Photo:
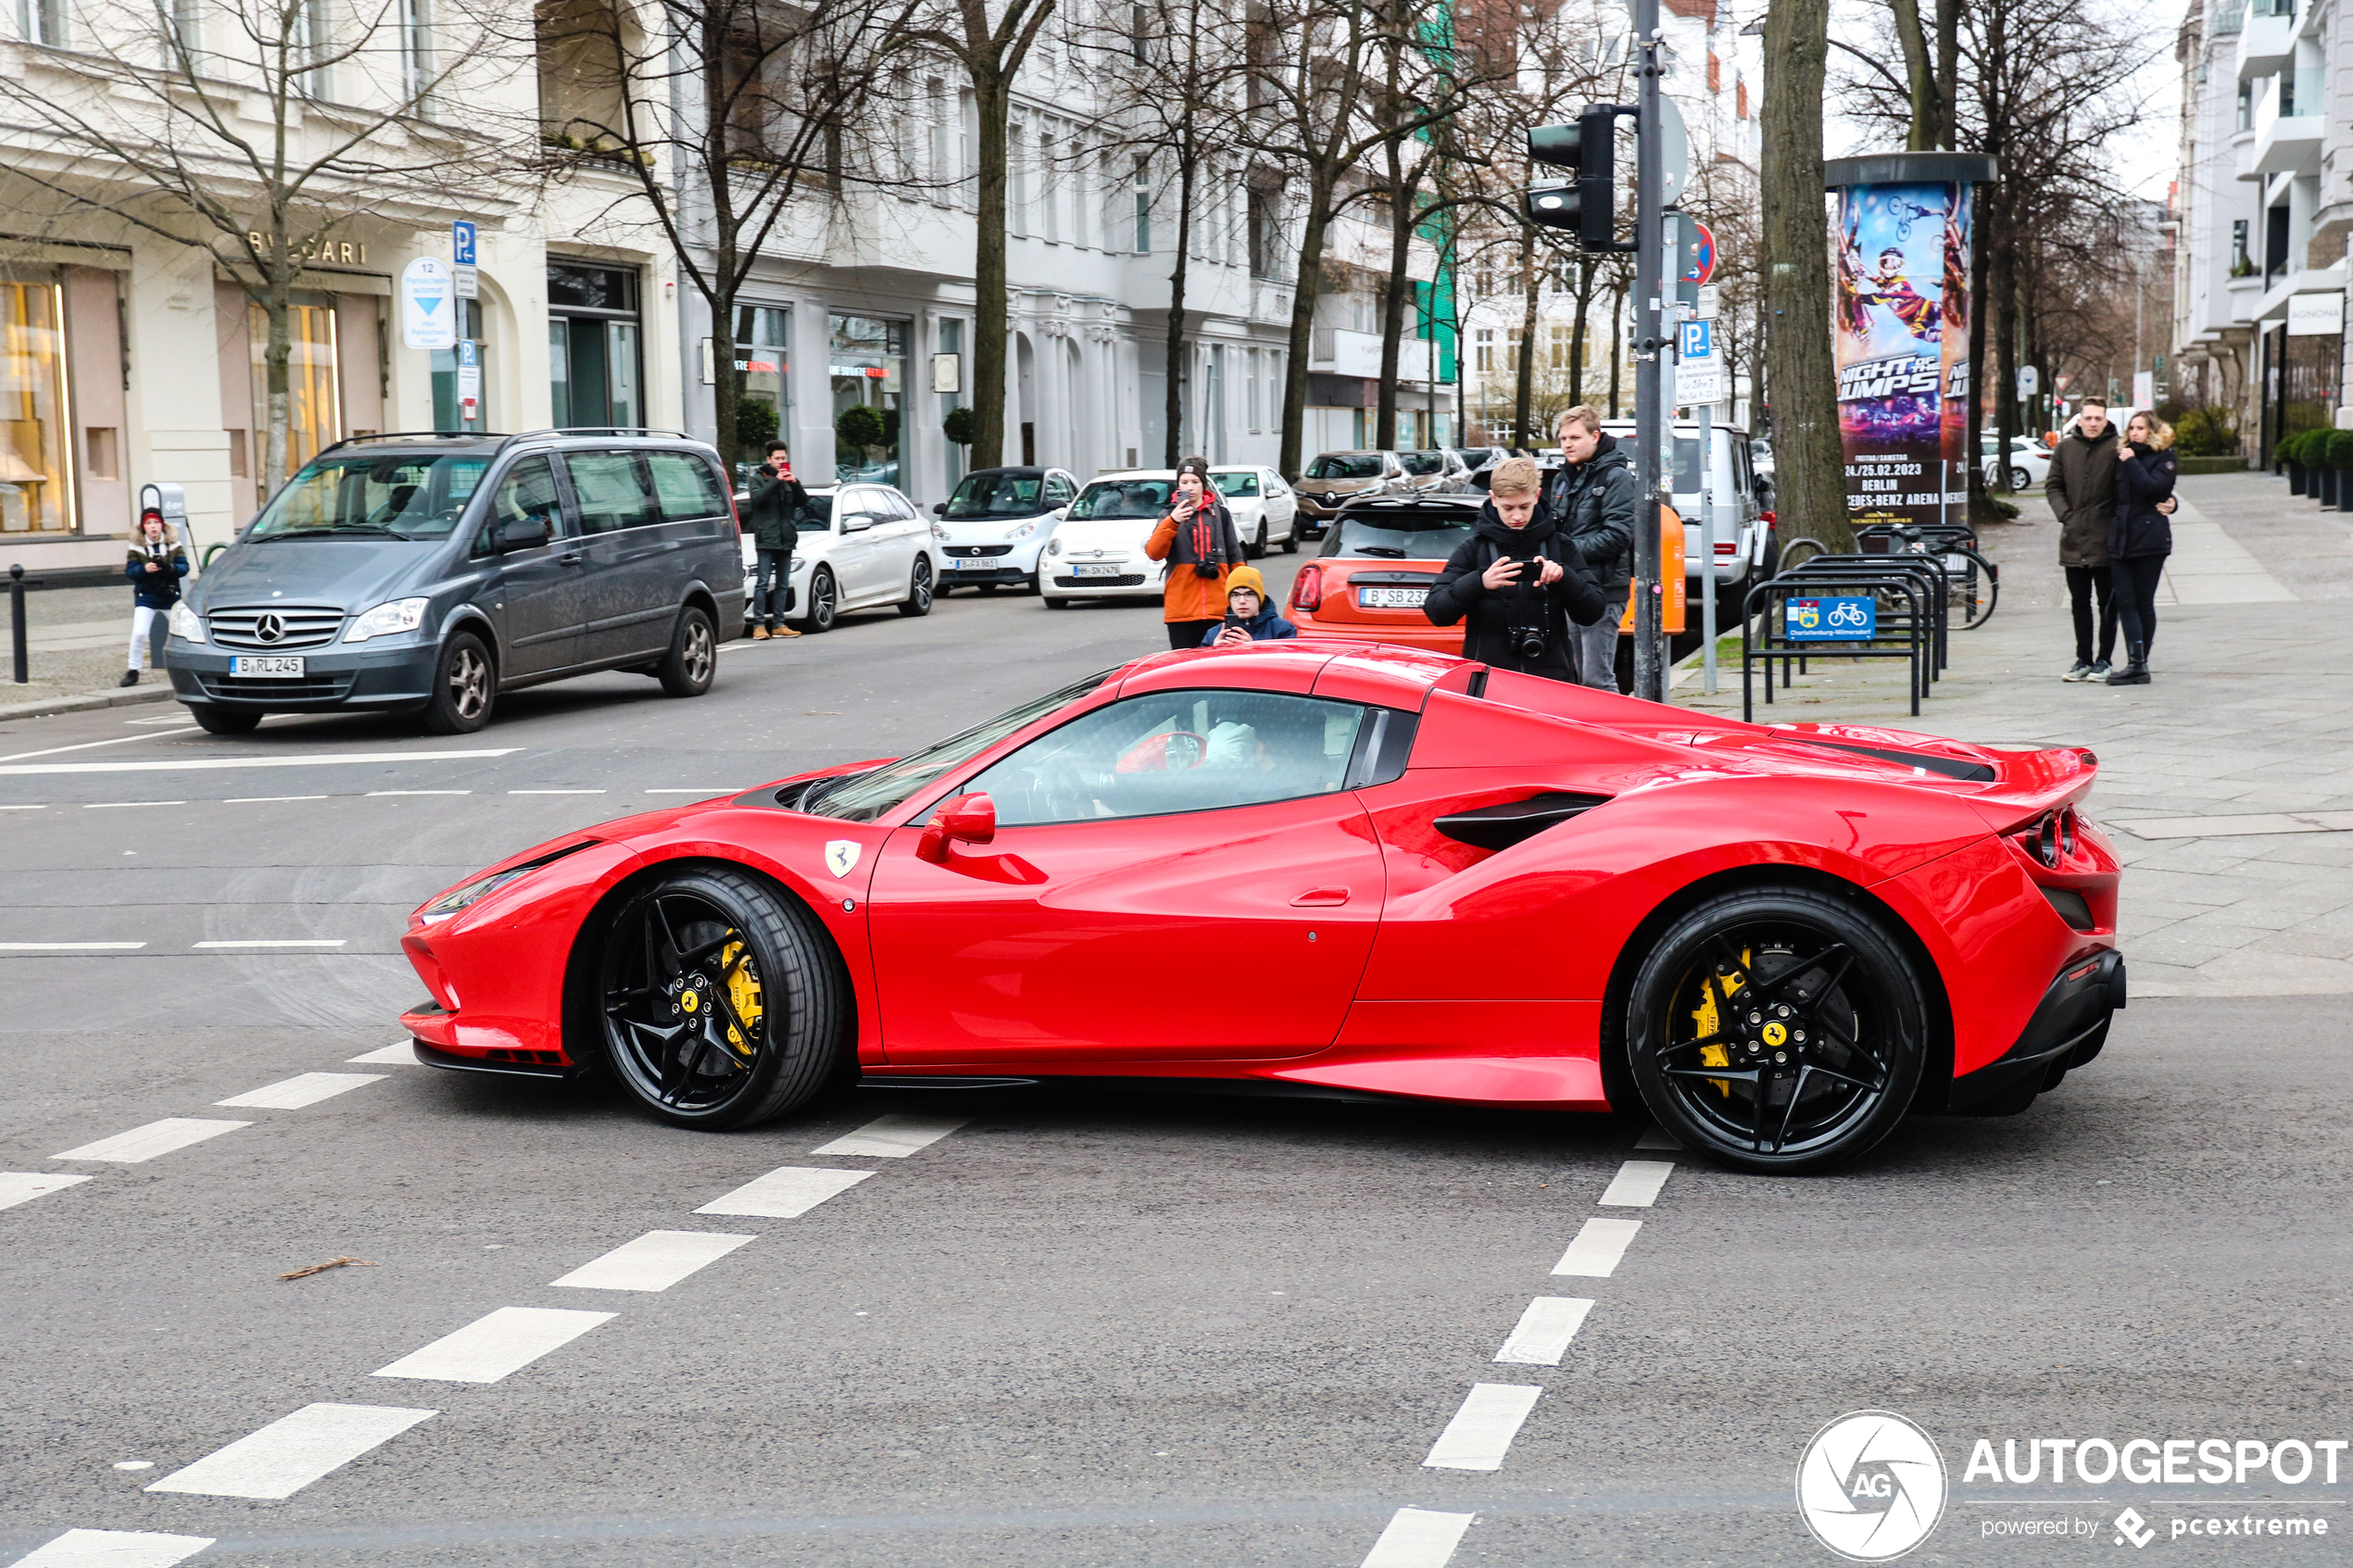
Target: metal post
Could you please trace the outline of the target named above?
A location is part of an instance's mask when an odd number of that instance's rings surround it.
[[[23,565],[13,563],[9,566],[13,678],[15,684],[29,684],[29,657]]]
[[[1639,50],[1636,321],[1637,325],[1637,384],[1636,389],[1638,510],[1634,537],[1633,695],[1653,702],[1665,700],[1660,640],[1662,597],[1659,508],[1662,503],[1662,423],[1660,364],[1664,341],[1661,310],[1664,272],[1662,217],[1664,139],[1661,116],[1659,0],[1634,0],[1635,27]]]
[[[1702,450],[1703,571],[1700,576],[1702,601],[1704,692],[1713,696],[1718,690],[1717,652],[1718,632],[1716,559],[1716,506],[1713,493],[1716,405],[1711,404],[1697,409],[1702,428]]]

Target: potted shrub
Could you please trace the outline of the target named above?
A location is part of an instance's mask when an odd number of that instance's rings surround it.
[[[2325,432],[2326,450],[2334,478],[2337,508],[2341,511],[2353,513],[2353,430],[2339,429]]]
[[[2298,432],[2284,437],[2274,447],[2274,458],[2284,468],[2289,483],[2291,495],[2300,495],[2306,494],[2306,473],[2299,456],[2304,433]]]
[[[2299,459],[2307,472],[2307,494],[2317,498],[2324,509],[2334,508],[2336,503],[2337,475],[2330,460],[2327,430],[2304,432],[2299,451]]]

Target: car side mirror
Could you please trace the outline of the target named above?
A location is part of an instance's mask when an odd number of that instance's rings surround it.
[[[955,797],[941,805],[926,825],[916,847],[917,858],[933,864],[945,864],[949,859],[950,843],[983,845],[992,842],[996,827],[996,813],[992,798],[984,792]]]
[[[871,528],[875,520],[870,514],[861,513],[847,513],[842,516],[842,530],[845,533],[867,530]]]
[[[1066,504],[1051,510],[1047,515],[1056,521],[1066,521],[1068,514],[1068,505]]]
[[[552,529],[546,516],[527,516],[503,521],[497,535],[498,548],[501,554],[545,546],[552,537]]]
[[[935,516],[945,517],[948,511],[947,503],[943,502],[934,504],[932,510]]]

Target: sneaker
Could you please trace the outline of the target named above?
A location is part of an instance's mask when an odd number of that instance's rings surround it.
[[[751,633],[753,640],[767,640],[772,636],[772,633],[766,626],[756,626]]]
[[[131,687],[138,683],[140,676],[140,671],[135,669],[127,669],[118,684],[120,687]]]
[[[2063,682],[2082,684],[2093,676],[2094,666],[2087,662],[2079,659],[2060,678]]]
[[[2112,671],[2111,660],[2102,658],[2093,664],[2085,679],[2094,682],[2104,681]]]
[[[780,626],[771,634],[778,638],[798,637],[803,634],[799,631],[788,626]]]

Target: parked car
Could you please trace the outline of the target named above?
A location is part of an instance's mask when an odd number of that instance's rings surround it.
[[[1317,558],[1302,566],[1293,581],[1285,616],[1298,627],[1300,637],[1392,643],[1453,654],[1462,651],[1464,626],[1433,626],[1422,609],[1427,592],[1453,549],[1470,538],[1485,501],[1481,495],[1372,495],[1345,503]]]
[[[902,616],[918,617],[929,613],[941,571],[937,525],[923,521],[910,498],[889,485],[860,483],[810,489],[808,506],[800,512],[786,613],[807,633],[830,630],[840,614],[893,605]],[[748,535],[742,546],[747,617],[750,613],[756,551]]]
[[[1297,496],[1275,469],[1245,465],[1218,465],[1212,468],[1209,478],[1229,509],[1246,555],[1254,558],[1264,557],[1271,545],[1278,544],[1285,553],[1295,553],[1298,546]]]
[[[2008,466],[2008,488],[2021,490],[2045,482],[2053,455],[2052,449],[2037,438],[2019,434],[2012,439]],[[1997,434],[1983,434],[1981,443],[1982,461],[1984,483],[1990,487],[1997,484],[1999,465],[1996,460]]]
[[[1499,446],[1462,447],[1453,449],[1464,464],[1467,474],[1474,475],[1510,455],[1505,449]]]
[[[1143,549],[1156,523],[1167,511],[1176,474],[1171,469],[1126,470],[1102,474],[1085,486],[1048,541],[1041,565],[1041,597],[1049,608],[1064,608],[1072,599],[1160,595],[1166,563],[1148,558]]]
[[[1418,494],[1462,494],[1470,491],[1470,470],[1457,454],[1449,449],[1440,448],[1402,452],[1397,455],[1408,477],[1409,486]]]
[[[1297,487],[1301,525],[1307,538],[1321,539],[1346,500],[1356,495],[1401,493],[1408,488],[1408,477],[1400,458],[1394,451],[1325,452],[1309,462]]]
[[[943,560],[939,589],[943,593],[970,584],[988,594],[1007,585],[1038,588],[1038,563],[1047,539],[1080,487],[1073,473],[1059,468],[1001,467],[977,470],[965,476],[947,501],[935,504],[931,511],[941,521],[933,528]]]
[[[501,692],[613,668],[655,676],[673,696],[701,695],[715,678],[717,642],[735,633],[744,619],[737,523],[721,458],[712,447],[679,435],[549,432],[515,435],[383,435],[338,441],[305,465],[208,569],[171,613],[163,665],[194,720],[213,734],[247,734],[266,713],[417,709],[434,734],[472,733],[487,723]]]
[[[1748,587],[1772,574],[1779,558],[1774,514],[1758,483],[1751,460],[1752,446],[1746,432],[1719,422],[1714,445],[1715,470],[1709,487],[1717,508],[1714,567],[1719,625],[1736,627]],[[1700,626],[1701,607],[1697,598],[1701,563],[1708,558],[1704,533],[1700,477],[1701,428],[1696,422],[1681,421],[1675,426],[1675,459],[1669,501],[1684,522],[1689,628]],[[1603,430],[1630,446],[1636,432],[1633,422],[1604,421]]]

